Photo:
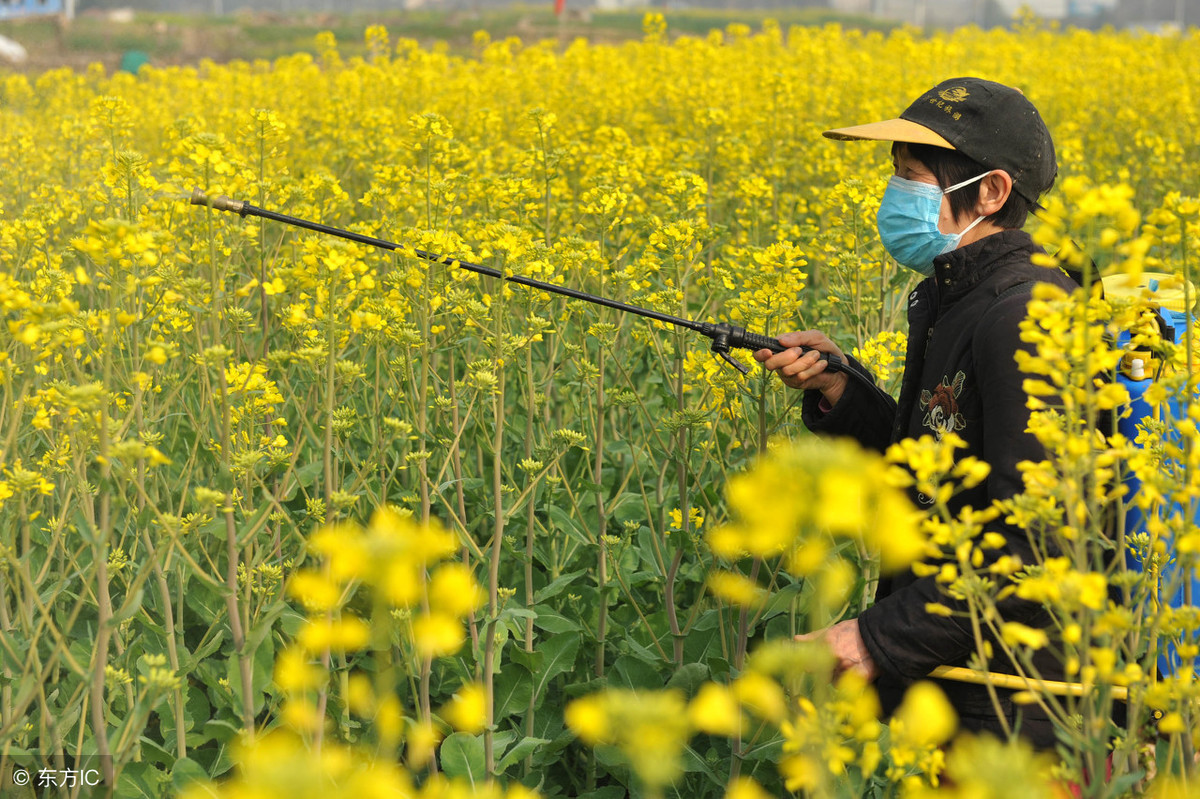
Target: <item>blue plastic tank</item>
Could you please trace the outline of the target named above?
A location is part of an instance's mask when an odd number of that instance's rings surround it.
[[[1148,272],[1136,283],[1131,283],[1124,274],[1104,278],[1104,288],[1107,297],[1138,297],[1147,296],[1157,307],[1165,325],[1173,334],[1175,343],[1182,343],[1187,332],[1189,298],[1193,307],[1196,296],[1194,288],[1184,285],[1182,279],[1168,274]],[[1137,358],[1138,353],[1130,353],[1124,358],[1118,371],[1118,380],[1129,392],[1131,413],[1118,420],[1118,431],[1134,442],[1139,434],[1138,424],[1151,414],[1151,409],[1143,396],[1154,382],[1157,363],[1149,358]],[[1177,562],[1170,554],[1170,542],[1168,542],[1168,558],[1158,574],[1158,600],[1172,607],[1200,604],[1200,581],[1194,571],[1189,578],[1181,579]],[[1174,675],[1182,662],[1174,644],[1170,642],[1159,652],[1157,662],[1159,674]],[[1145,526],[1141,511],[1131,506],[1126,515],[1126,535],[1144,531]],[[1124,480],[1127,487],[1126,502],[1130,501],[1141,487],[1141,482],[1131,475]],[[1178,396],[1168,399],[1168,407],[1172,418],[1183,418]],[[1126,553],[1128,567],[1141,571],[1145,565],[1136,553],[1130,551]],[[1200,502],[1193,514],[1193,523],[1200,526]],[[1120,344],[1128,344],[1131,336],[1126,331],[1118,340]],[[1173,584],[1175,588],[1168,596],[1162,592]]]

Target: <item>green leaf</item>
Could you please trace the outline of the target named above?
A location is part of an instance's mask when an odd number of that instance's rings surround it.
[[[591,546],[595,543],[593,539],[582,527],[579,521],[571,516],[565,509],[553,505],[548,508],[548,514],[552,523],[552,528],[561,530],[578,543],[586,547]]]
[[[289,487],[285,500],[289,499],[293,496],[295,488],[301,488],[310,486],[323,471],[324,466],[322,461],[318,460],[294,470],[292,474],[295,479],[295,483]]]
[[[644,645],[637,640],[632,633],[627,634],[623,645],[628,648],[629,652],[633,655],[647,662],[655,662],[658,658],[657,653],[649,647]],[[639,633],[643,631],[638,630]]]
[[[158,799],[160,792],[158,785],[161,774],[150,762],[131,762],[124,766],[117,780],[115,795],[125,798],[145,797],[147,799]]]
[[[184,596],[184,601],[187,608],[198,614],[205,624],[210,624],[219,619],[224,620],[226,611],[224,597],[220,594],[208,583],[194,579],[189,584]]]
[[[205,721],[203,728],[203,733],[206,740],[214,740],[219,743],[226,744],[235,740],[238,736],[240,732],[240,726],[230,721],[219,719]]]
[[[511,715],[527,711],[532,697],[533,683],[531,673],[525,668],[516,664],[495,676],[494,693],[495,716],[498,721]]]
[[[579,794],[578,799],[625,799],[627,792],[624,787],[617,785],[609,785],[583,794]]]
[[[535,627],[552,635],[575,633],[579,632],[581,628],[580,624],[560,614],[545,610],[540,605],[537,609],[537,617],[534,622]]]
[[[517,607],[508,607],[501,611],[497,620],[498,624],[504,625],[513,631],[524,630],[525,626],[524,623],[516,623],[518,619],[526,620],[531,619],[536,619],[538,614],[534,611],[529,609]]]
[[[278,601],[267,609],[253,624],[246,638],[246,648],[256,648],[270,633],[274,624],[289,608],[287,604],[282,601]]]
[[[198,531],[200,535],[205,535],[220,539],[225,539],[225,523],[222,517],[216,517],[199,527]]]
[[[127,597],[120,607],[115,610],[108,624],[114,627],[132,618],[141,608],[144,595],[143,589],[139,588],[132,595]]]
[[[592,749],[597,762],[602,765],[618,779],[627,779],[630,767],[629,759],[618,746],[601,744]]]
[[[502,773],[515,764],[523,760],[528,756],[532,755],[538,747],[550,743],[549,739],[533,737],[526,737],[521,740],[503,756],[497,765],[497,773]]]
[[[610,684],[638,690],[656,690],[663,688],[663,680],[655,666],[643,660],[627,655],[622,655],[613,664],[614,676],[610,677]]]
[[[687,663],[675,671],[667,682],[668,687],[684,691],[689,697],[694,695],[702,684],[709,679],[709,667],[703,663]]]
[[[187,787],[196,782],[203,782],[208,780],[208,774],[200,764],[187,757],[181,757],[175,761],[171,774],[172,788],[176,794],[182,793]]]
[[[495,756],[501,755],[518,736],[518,732],[511,730],[495,732],[493,736],[493,751]]]
[[[724,787],[725,783],[713,770],[709,764],[690,746],[686,746],[684,751],[683,760],[683,767],[685,772],[696,772],[705,775],[714,786],[720,787]]]
[[[243,546],[256,537],[262,530],[269,515],[273,510],[274,506],[268,503],[260,508],[251,516],[242,520],[237,526],[235,534],[239,547]]]
[[[186,674],[192,671],[200,662],[219,649],[224,640],[225,631],[220,629],[211,630],[211,637],[204,641],[201,647],[193,653],[189,653],[185,650],[180,660],[180,673]]]
[[[578,570],[564,574],[553,580],[534,594],[535,603],[542,603],[562,593],[564,589],[581,576],[587,573],[587,570]]]
[[[798,582],[786,586],[774,592],[761,614],[761,619],[768,619],[776,615],[790,611],[794,601],[798,599],[803,587],[802,583]]]
[[[268,637],[257,646],[250,654],[252,700],[254,705],[253,711],[256,715],[261,711],[265,698],[264,692],[271,685],[274,668],[274,640]],[[232,653],[227,662],[228,669],[227,678],[235,700],[234,707],[241,713],[241,675],[240,660],[236,653]]]
[[[539,672],[545,656],[539,651],[527,652],[522,649],[515,648],[509,651],[509,660],[522,666],[532,674]]]
[[[447,481],[440,484],[435,488],[437,494],[442,495],[449,488],[458,483],[462,484],[464,491],[477,490],[483,485],[483,480],[479,478],[462,478],[460,479]]]
[[[459,732],[451,735],[445,739],[439,750],[441,766],[447,776],[468,779],[473,786],[483,784],[486,780],[485,748],[482,735],[471,735]]]
[[[572,669],[580,644],[580,639],[578,635],[561,635],[547,639],[537,650],[543,655],[543,662],[541,668],[534,676],[534,697],[540,697],[548,682],[558,675]]]
[[[771,739],[749,747],[743,753],[741,758],[745,761],[763,761],[776,762],[783,756],[783,738],[778,735]]]

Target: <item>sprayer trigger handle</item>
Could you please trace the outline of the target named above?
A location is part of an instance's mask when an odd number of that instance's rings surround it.
[[[783,352],[786,348],[777,340],[773,338],[748,331],[743,331],[738,346],[754,351],[762,349],[768,349],[774,352]]]

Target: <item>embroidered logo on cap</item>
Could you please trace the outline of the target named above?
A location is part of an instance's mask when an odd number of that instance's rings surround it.
[[[970,96],[968,91],[962,87],[955,87],[939,91],[939,95],[944,101],[955,103],[963,101]]]

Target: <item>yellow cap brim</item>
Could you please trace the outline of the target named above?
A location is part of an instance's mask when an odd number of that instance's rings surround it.
[[[839,140],[873,140],[925,144],[950,149],[956,149],[950,142],[929,128],[904,119],[893,119],[880,122],[825,131],[822,135],[828,138]]]

